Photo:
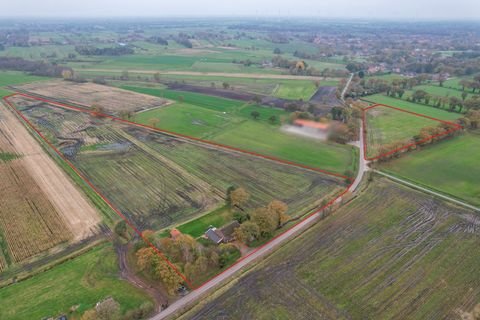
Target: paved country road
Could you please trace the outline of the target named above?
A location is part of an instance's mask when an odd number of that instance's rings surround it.
[[[321,212],[317,212],[304,220],[259,249],[253,252],[245,257],[232,267],[206,283],[202,286],[170,305],[167,309],[152,317],[151,320],[161,320],[173,316],[184,308],[192,304],[198,299],[202,298],[205,294],[231,277],[244,268],[251,265],[254,261],[261,259],[275,250],[288,240],[301,233],[315,223],[321,219]],[[368,168],[367,163],[364,158],[363,137],[363,127],[360,128],[360,140],[355,144],[360,148],[359,167],[358,173],[354,181],[348,189],[351,193],[355,191],[363,178],[365,172]]]

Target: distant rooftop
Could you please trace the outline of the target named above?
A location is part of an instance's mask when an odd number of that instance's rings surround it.
[[[313,128],[321,130],[327,130],[330,126],[330,124],[328,123],[323,123],[309,120],[297,119],[294,122],[294,124],[300,126]]]

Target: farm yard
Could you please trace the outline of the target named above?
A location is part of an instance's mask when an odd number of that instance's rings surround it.
[[[461,312],[470,312],[480,300],[479,257],[474,253],[480,244],[479,218],[472,213],[384,179],[377,177],[360,196],[280,249],[224,290],[220,291],[185,314],[180,319],[214,319],[237,318],[262,319],[362,319],[366,318],[385,319],[456,319]]]
[[[54,97],[55,100],[77,104],[88,107],[100,106],[108,113],[120,114],[122,112],[131,112],[160,107],[166,103],[166,100],[151,96],[134,93],[128,91],[106,86],[92,83],[79,83],[56,80],[58,81],[39,82],[15,87],[16,89],[47,97]]]
[[[366,127],[367,136],[366,141],[367,148],[366,157],[373,158],[414,142],[414,137],[420,134],[421,130],[428,127],[439,127],[442,123],[440,122],[394,109],[379,105],[365,111]],[[443,132],[446,130],[442,128],[441,131]]]
[[[442,141],[435,145],[424,147],[417,151],[412,152],[400,158],[380,165],[381,170],[409,180],[432,189],[442,192],[468,202],[474,205],[480,206],[480,185],[478,182],[480,178],[480,172],[477,167],[480,156],[480,133],[475,131]]]
[[[252,194],[251,206],[263,205],[276,198],[288,203],[291,216],[299,216],[318,205],[324,199],[329,198],[342,189],[343,181],[333,177],[316,172],[274,162],[239,153],[187,141],[131,125],[126,125],[104,118],[94,117],[89,114],[68,110],[17,96],[12,99],[23,113],[101,192],[141,229],[151,228],[158,229],[182,222],[200,214],[207,212],[223,204],[226,190],[231,186],[242,186]]]

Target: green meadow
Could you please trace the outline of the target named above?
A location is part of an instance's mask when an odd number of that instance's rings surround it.
[[[480,205],[480,170],[478,170],[478,159],[480,159],[480,132],[468,133],[430,145],[404,155],[398,159],[393,160],[381,165],[381,170],[387,172],[425,186],[453,196],[475,205]]]
[[[0,289],[0,318],[7,320],[41,319],[55,317],[65,313],[69,318],[73,316],[78,317],[85,311],[94,307],[97,302],[112,296],[120,305],[122,313],[140,307],[143,303],[150,301],[146,294],[119,278],[118,262],[113,247],[108,243],[95,247],[82,255],[67,261],[51,269],[20,282]],[[73,312],[69,312],[72,307],[77,309]]]
[[[402,109],[408,111],[417,113],[436,118],[442,120],[453,121],[463,116],[461,114],[440,109],[435,108],[431,106],[427,106],[414,103],[390,97],[380,94],[375,95],[367,96],[362,99],[368,102],[375,103],[384,104]]]
[[[354,166],[356,155],[353,147],[301,137],[280,131],[280,120],[289,114],[282,110],[252,105],[239,101],[208,96],[195,93],[177,92],[169,90],[123,86],[122,88],[175,100],[177,102],[169,106],[140,113],[136,116],[135,120],[141,123],[152,124],[150,119],[154,118],[159,120],[157,127],[184,134],[191,135],[239,148],[275,157],[340,173],[350,170],[354,171]],[[257,111],[261,116],[255,121],[251,116],[251,111]],[[273,115],[278,119],[272,124],[268,119]]]

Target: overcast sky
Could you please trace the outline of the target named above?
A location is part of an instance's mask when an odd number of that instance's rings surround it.
[[[0,16],[15,17],[21,16],[50,17],[120,17],[124,16],[133,17],[198,16],[311,16],[339,18],[375,18],[398,19],[450,19],[454,20],[465,19],[480,21],[480,0],[234,0],[92,0],[2,0]]]

